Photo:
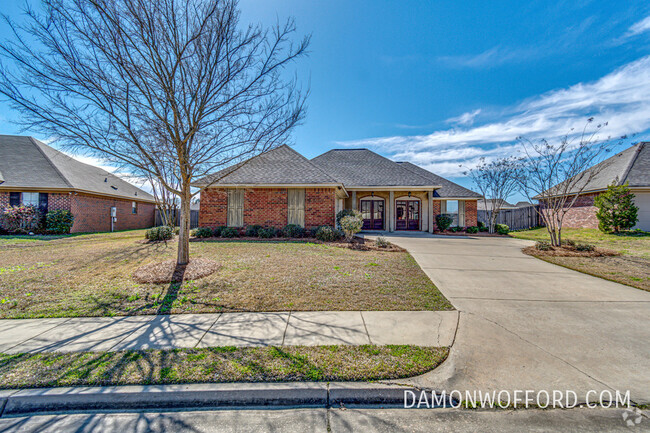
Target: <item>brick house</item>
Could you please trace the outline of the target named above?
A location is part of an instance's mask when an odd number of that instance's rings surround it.
[[[631,191],[635,196],[634,200],[635,204],[639,209],[638,214],[638,221],[635,228],[650,232],[650,143],[640,142],[596,165],[598,173],[592,177],[582,193],[577,199],[573,207],[569,209],[564,218],[563,227],[576,228],[598,228],[598,220],[596,216],[597,209],[594,205],[594,198],[606,190],[610,184],[622,185],[627,183]],[[544,203],[540,202],[541,207]]]
[[[358,209],[364,218],[364,230],[394,231],[398,230],[435,231],[435,216],[445,212],[455,214],[456,226],[473,226],[477,225],[477,201],[480,195],[408,162],[395,162],[366,149],[332,150],[310,160],[285,145],[204,178],[193,185],[201,189],[199,225],[212,227],[221,226],[242,227],[252,225],[271,227],[282,227],[290,223],[297,224],[309,229],[324,225],[334,226],[336,213],[343,209]]]
[[[145,228],[153,226],[155,202],[151,195],[110,173],[102,169],[78,161],[31,137],[21,136],[0,135],[0,210],[12,205],[28,204],[40,207],[43,212],[59,209],[65,209],[71,211],[75,218],[71,231],[75,233],[82,232],[96,232]],[[111,212],[114,207],[115,217],[112,222]]]

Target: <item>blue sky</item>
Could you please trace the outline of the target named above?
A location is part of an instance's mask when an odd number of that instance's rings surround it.
[[[498,1],[430,1],[349,1],[241,0],[242,21],[270,24],[294,16],[300,34],[312,33],[310,55],[295,66],[298,76],[310,89],[306,122],[294,133],[295,148],[309,158],[335,147],[367,147],[396,160],[408,160],[470,187],[459,166],[470,167],[482,156],[495,157],[516,153],[516,136],[553,138],[583,124],[592,115],[599,122],[610,122],[603,135],[638,134],[633,141],[648,138],[650,127],[650,3],[639,1]],[[14,116],[5,103],[0,103],[0,118],[10,121]],[[10,15],[19,14],[19,4],[2,5],[2,11]],[[1,133],[14,133],[19,128],[2,121]],[[1,27],[0,37],[6,36],[6,28]]]

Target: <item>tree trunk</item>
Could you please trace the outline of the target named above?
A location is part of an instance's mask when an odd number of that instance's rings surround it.
[[[191,197],[189,187],[184,187],[182,191],[180,211],[180,224],[178,245],[177,264],[180,265],[186,265],[189,261],[189,248],[190,226],[190,205]]]

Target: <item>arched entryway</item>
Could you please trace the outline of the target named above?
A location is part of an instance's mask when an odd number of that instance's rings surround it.
[[[408,197],[401,197],[395,200],[395,230],[420,230],[420,224],[422,208],[420,199]]]
[[[367,197],[360,200],[360,209],[363,220],[363,230],[384,230],[385,210],[385,202],[383,198],[375,197]]]

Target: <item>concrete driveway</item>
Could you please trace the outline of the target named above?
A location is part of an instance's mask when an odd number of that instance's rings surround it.
[[[448,361],[431,373],[413,380],[413,384],[447,390],[574,390],[582,402],[589,390],[631,391],[632,401],[650,403],[650,293],[559,267],[523,254],[520,250],[532,242],[508,238],[435,236],[427,234],[386,236],[390,241],[407,249],[442,292],[460,312],[457,334]]]

